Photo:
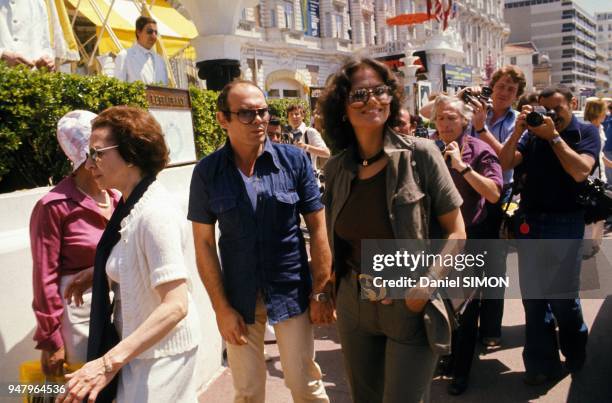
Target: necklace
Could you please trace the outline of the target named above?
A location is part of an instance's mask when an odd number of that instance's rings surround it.
[[[384,149],[382,149],[376,154],[370,158],[364,159],[359,156],[358,152],[356,153],[356,157],[357,163],[358,163],[364,167],[366,167],[377,161],[383,157],[384,153]]]
[[[110,207],[110,198],[107,191],[106,190],[102,190],[102,194],[103,193],[105,197],[105,201],[103,202],[99,202],[97,201],[90,195],[78,186],[77,187],[77,188],[80,192],[89,197],[95,202],[98,207],[102,208],[106,208]]]

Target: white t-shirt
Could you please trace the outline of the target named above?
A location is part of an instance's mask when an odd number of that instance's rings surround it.
[[[301,132],[304,140],[302,141],[305,143],[315,147],[323,147],[327,148],[327,146],[323,139],[321,135],[316,129],[306,126],[303,121],[297,129]],[[309,152],[313,169],[317,170],[317,156]]]

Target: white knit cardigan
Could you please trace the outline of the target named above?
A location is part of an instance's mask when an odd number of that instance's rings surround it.
[[[175,201],[168,192],[159,182],[155,181],[149,187],[142,197],[135,205],[129,215],[121,221],[121,240],[114,246],[106,265],[117,265],[114,270],[119,276],[121,313],[122,319],[122,338],[126,337],[135,331],[161,302],[155,287],[161,284],[179,279],[187,279],[191,291],[190,275],[184,261],[184,254],[186,243],[186,220],[177,206]],[[197,346],[200,340],[199,323],[198,315],[190,291],[188,297],[188,314],[181,322],[157,343],[142,353],[136,358],[155,358],[173,355],[188,351]]]

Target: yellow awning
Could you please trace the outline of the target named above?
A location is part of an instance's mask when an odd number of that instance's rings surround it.
[[[198,34],[194,24],[177,11],[164,0],[156,0],[151,8],[151,15],[157,22],[159,33],[169,57],[171,57],[180,51],[186,49],[186,57],[195,58],[195,52],[189,45],[191,39],[195,38]],[[135,21],[141,15],[134,2],[127,0],[115,0],[113,7],[108,19],[108,24],[124,48],[130,48],[135,41]],[[103,23],[113,0],[81,0],[78,11],[95,25],[98,35],[101,31]],[[111,38],[107,31],[103,33],[99,46],[99,53],[104,54],[109,52],[118,53],[119,49]],[[75,9],[80,0],[66,0]]]

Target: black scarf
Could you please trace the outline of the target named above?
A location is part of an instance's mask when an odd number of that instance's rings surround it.
[[[95,258],[93,280],[87,358],[87,362],[101,357],[120,341],[119,336],[114,325],[111,321],[114,302],[112,304],[109,297],[109,285],[106,273],[106,263],[113,248],[120,240],[121,221],[128,216],[133,208],[156,178],[152,177],[145,177],[138,184],[131,193],[127,201],[120,200],[97,246]],[[111,382],[101,391],[96,400],[100,403],[111,402],[116,397],[119,375],[118,373]]]

